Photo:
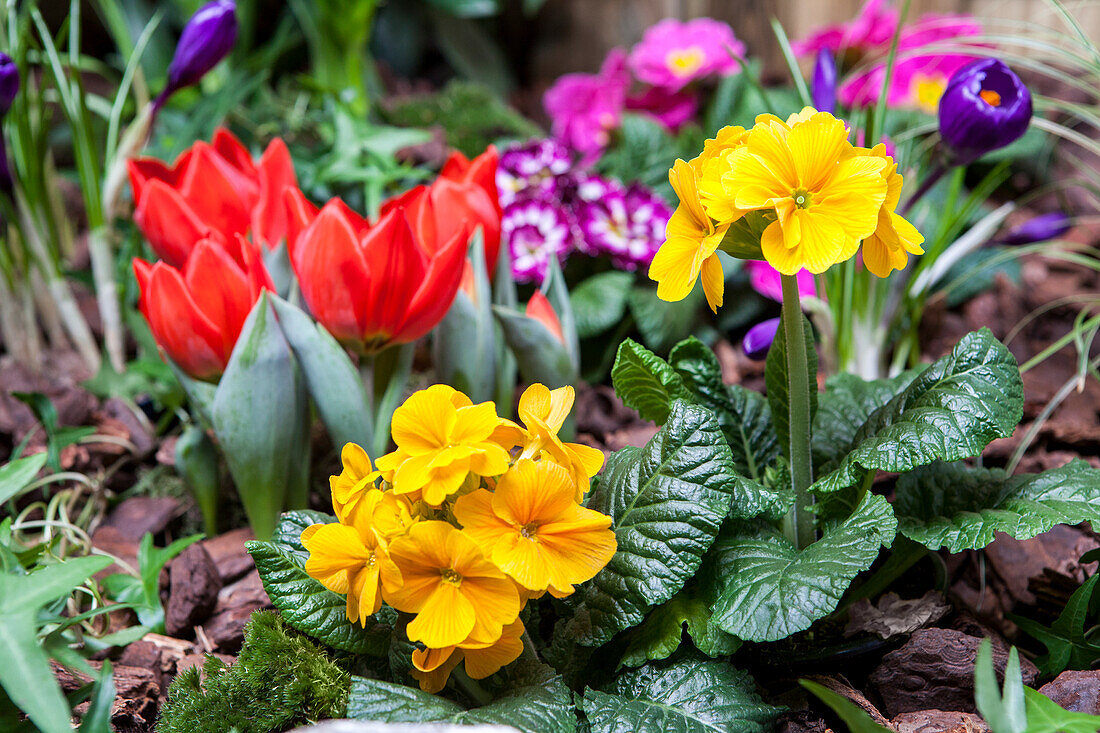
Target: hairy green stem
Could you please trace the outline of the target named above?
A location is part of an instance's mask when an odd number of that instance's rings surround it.
[[[789,538],[799,550],[815,541],[814,517],[809,508],[812,503],[812,497],[808,490],[812,482],[811,441],[811,390],[817,386],[810,383],[814,376],[810,374],[803,319],[796,276],[783,275],[782,280],[782,310],[787,359],[789,423],[789,462],[795,501],[786,523]]]
[[[480,707],[489,704],[492,700],[491,694],[487,691],[476,681],[471,678],[462,667],[456,667],[451,674],[451,678],[455,683],[457,687]]]

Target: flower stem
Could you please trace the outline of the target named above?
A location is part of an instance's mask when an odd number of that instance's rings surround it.
[[[492,696],[476,681],[471,678],[462,667],[456,667],[451,674],[451,679],[455,682],[457,687],[480,707],[489,704],[492,700]]]
[[[811,388],[811,378],[804,329],[804,319],[801,311],[797,277],[784,275],[782,279],[782,310],[787,359],[789,423],[789,462],[795,501],[785,523],[788,538],[799,550],[811,544],[816,538],[812,512],[809,508],[813,501],[808,489],[812,482],[811,440]]]

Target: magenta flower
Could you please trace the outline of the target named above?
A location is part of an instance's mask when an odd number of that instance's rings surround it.
[[[601,199],[580,204],[577,211],[577,221],[584,242],[583,249],[590,254],[609,255],[617,268],[631,271],[647,267],[665,238],[665,229],[672,212],[666,203],[658,196],[641,184],[634,184],[625,190],[617,187],[609,190]]]
[[[650,87],[641,93],[629,96],[626,101],[626,109],[643,112],[654,118],[671,132],[675,132],[694,117],[697,110],[698,102],[696,95],[687,90],[672,91],[662,87]]]
[[[525,144],[514,145],[502,151],[497,168],[496,182],[500,204],[505,207],[523,196],[544,199],[557,195],[558,179],[572,168],[572,157],[567,149],[557,141],[548,139],[534,139]]]
[[[625,105],[626,94],[631,82],[630,75],[626,67],[626,51],[616,48],[609,53],[598,74],[573,73],[561,76],[544,95],[544,106],[551,119],[553,135],[569,148],[579,152],[587,163],[594,161],[610,140],[610,132],[618,128]]]
[[[763,296],[782,303],[782,291],[781,274],[766,261],[754,260],[745,261],[745,267],[750,279],[750,285],[758,293]],[[817,297],[816,283],[813,274],[806,270],[801,270],[797,275],[798,288],[801,298]]]
[[[898,10],[887,6],[886,0],[868,0],[857,17],[850,22],[824,27],[791,44],[793,51],[797,56],[815,54],[823,49],[827,50],[838,56],[848,52],[864,53],[889,47],[896,29],[900,15]]]
[[[560,263],[568,254],[573,244],[573,233],[567,214],[561,207],[549,202],[532,199],[517,201],[504,209],[501,222],[502,241],[507,243],[511,257],[514,280],[521,283],[532,282],[541,284],[546,275],[551,257],[557,257]]]
[[[744,44],[738,41],[729,25],[713,19],[703,17],[684,22],[671,18],[660,21],[646,30],[641,41],[634,47],[630,55],[630,65],[639,81],[675,92],[694,80],[716,75],[723,76],[738,73],[740,65],[734,56],[744,58],[746,50]]]

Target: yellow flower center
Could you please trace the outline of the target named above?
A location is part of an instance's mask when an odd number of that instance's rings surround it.
[[[804,209],[809,208],[812,202],[812,198],[810,193],[808,190],[800,188],[792,192],[791,196],[797,208]]]
[[[461,584],[462,580],[462,576],[452,569],[450,568],[446,568],[441,571],[441,577],[444,582],[457,586]]]
[[[999,107],[1001,104],[1001,97],[998,92],[993,90],[983,89],[979,95],[982,100],[992,107]]]
[[[705,53],[698,45],[685,48],[673,49],[667,53],[665,61],[667,67],[672,74],[678,77],[686,77],[692,75],[702,67],[705,61]]]
[[[933,114],[937,111],[939,101],[946,87],[947,79],[941,75],[931,76],[920,74],[914,76],[913,87],[913,95],[918,107],[929,114]]]
[[[520,533],[523,538],[533,541],[537,539],[536,535],[539,524],[536,522],[531,522],[520,527]]]

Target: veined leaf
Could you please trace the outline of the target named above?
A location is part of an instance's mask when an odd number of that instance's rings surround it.
[[[337,521],[334,515],[312,510],[296,510],[283,513],[280,517],[273,534],[272,541],[277,544],[281,545],[299,557],[302,565],[308,557],[308,553],[301,541],[301,532],[314,524],[320,524],[333,523]]]
[[[950,354],[930,365],[899,394],[873,413],[856,434],[851,452],[841,460],[837,468],[817,481],[810,489],[817,493],[827,493],[849,487],[860,481],[867,471],[881,470],[902,473],[937,460],[953,461],[977,455],[993,440],[1011,435],[1022,415],[1023,396],[1022,383],[1015,357],[985,328],[964,336]]]
[[[621,675],[608,693],[586,688],[580,705],[593,730],[602,733],[664,733],[671,730],[680,733],[763,733],[771,730],[780,709],[764,703],[756,692],[754,682],[748,674],[725,663],[713,661],[688,661],[661,668],[652,665]]]
[[[300,631],[336,649],[375,656],[385,656],[392,631],[388,625],[376,623],[375,617],[368,617],[367,628],[349,622],[346,615],[346,598],[327,589],[305,572],[301,558],[292,548],[271,542],[254,541],[246,543],[246,548],[253,558],[265,590],[288,624]]]
[[[613,517],[618,549],[608,565],[583,588],[582,604],[574,619],[579,642],[587,646],[601,646],[616,633],[642,621],[648,608],[671,599],[697,570],[704,554],[711,546],[730,507],[733,461],[712,413],[704,408],[680,401],[674,402],[668,422],[644,448],[624,448],[611,457],[587,506]]]
[[[685,395],[685,387],[682,379],[666,361],[633,340],[627,339],[620,345],[611,374],[616,393],[625,404],[638,412],[643,419],[652,421],[659,425],[664,424],[669,416],[673,401]]]
[[[650,612],[643,623],[629,632],[629,644],[621,662],[624,666],[637,667],[649,661],[657,661],[667,658],[680,647],[685,629],[699,650],[710,657],[726,656],[736,651],[741,645],[741,641],[720,629],[713,621],[709,602],[699,594],[697,589],[686,588],[670,600]]]
[[[826,468],[831,463],[839,462],[850,451],[857,432],[867,421],[872,413],[887,403],[915,378],[917,371],[907,371],[891,379],[865,380],[851,374],[838,374],[827,379],[824,393],[819,396],[817,413],[812,433],[812,448],[815,467]]]
[[[1090,606],[1100,575],[1093,575],[1073,593],[1059,617],[1049,628],[1031,619],[1015,615],[1009,616],[1024,632],[1041,642],[1048,651],[1034,660],[1043,677],[1053,677],[1068,669],[1089,669],[1100,657],[1100,646],[1089,639],[1086,624],[1092,625],[1088,620]]]
[[[1032,689],[1023,687],[1027,719],[1027,733],[1094,733],[1100,729],[1100,716],[1083,713],[1067,711],[1044,695]]]
[[[850,733],[891,733],[891,730],[875,722],[866,711],[859,707],[849,699],[818,683],[803,678],[799,683],[832,709],[844,722]]]
[[[649,286],[634,286],[628,298],[628,305],[644,343],[653,350],[662,351],[669,349],[677,342],[691,335],[697,322],[697,316],[705,301],[701,286],[697,284],[690,293],[680,301],[672,302],[664,301],[658,298],[655,287]],[[667,158],[664,167],[663,179],[667,181]]]
[[[800,551],[771,526],[742,524],[733,526],[717,540],[714,550],[719,598],[713,608],[715,622],[725,631],[747,641],[775,641],[811,627],[812,623],[833,611],[855,576],[874,562],[881,546],[892,543],[897,525],[888,502],[881,496],[868,493],[846,521],[826,531],[822,538]]]
[[[1077,524],[1085,521],[1100,522],[1100,471],[1077,459],[1062,467],[1037,474],[1007,475],[1003,470],[970,467],[960,463],[935,463],[899,477],[894,505],[901,533],[933,550],[945,547],[951,552],[982,548],[992,542],[996,532],[1003,532],[1023,541],[1049,530],[1056,524]]]
[[[588,278],[570,291],[570,299],[576,322],[577,333],[580,338],[587,338],[600,335],[620,322],[624,315],[630,290],[634,282],[634,275],[625,271],[611,270]]]
[[[508,726],[527,733],[572,733],[577,725],[571,693],[558,676],[541,683],[517,688],[484,706],[468,710],[444,698],[408,686],[353,676],[346,714],[348,718],[385,723],[415,723],[492,724]]]

